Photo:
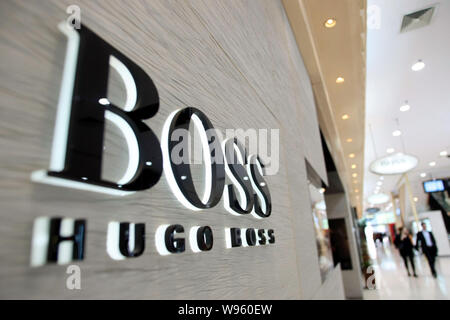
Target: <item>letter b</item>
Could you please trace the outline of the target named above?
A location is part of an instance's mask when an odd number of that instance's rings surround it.
[[[56,119],[49,172],[37,171],[32,174],[32,180],[55,185],[118,195],[123,195],[136,191],[150,188],[157,183],[162,173],[162,156],[158,138],[142,120],[149,119],[157,113],[159,106],[158,92],[150,77],[137,65],[94,33],[84,26],[79,30],[75,30],[62,23],[59,27],[68,38],[66,57]],[[126,141],[128,152],[128,165],[122,177],[115,182],[103,180],[101,176],[102,166],[105,120],[109,121],[120,130]],[[126,101],[122,109],[110,103],[107,97],[108,83],[110,67],[114,69],[122,78],[126,91]]]

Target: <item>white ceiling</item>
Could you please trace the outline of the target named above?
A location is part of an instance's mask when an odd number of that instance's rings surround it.
[[[369,171],[369,164],[375,159],[387,155],[386,149],[392,147],[397,152],[406,152],[419,158],[419,166],[408,174],[414,194],[419,198],[418,209],[423,208],[425,198],[421,182],[428,179],[450,176],[450,158],[442,157],[438,154],[445,149],[450,155],[450,1],[422,0],[368,0],[368,8],[375,4],[380,10],[380,29],[374,29],[374,21],[368,15],[367,43],[366,114],[364,197],[373,194],[379,177]],[[405,33],[399,33],[403,15],[438,4],[430,25]],[[395,189],[399,176],[385,176],[381,192],[387,193]],[[421,58],[427,66],[422,70],[417,72],[411,71],[411,65]],[[393,137],[392,132],[397,129],[396,118],[398,118],[403,137]],[[400,112],[399,108],[407,99],[411,108],[408,112]],[[374,144],[372,141],[369,126],[373,129]],[[419,177],[421,172],[427,172],[427,178]],[[428,163],[435,160],[436,166],[432,168]],[[375,142],[376,154],[373,148]],[[404,150],[402,144],[402,138],[404,143]]]

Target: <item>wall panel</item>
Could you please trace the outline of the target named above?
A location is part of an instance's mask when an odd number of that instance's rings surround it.
[[[306,185],[304,158],[310,158],[319,173],[325,176],[316,114],[309,81],[281,3],[273,0],[229,1],[73,1],[8,1],[0,2],[0,243],[0,298],[310,298],[321,287]],[[193,105],[206,113],[217,129],[237,128],[280,129],[280,169],[277,175],[267,177],[273,203],[272,217],[263,220],[232,216],[223,209],[223,201],[214,208],[200,212],[189,211],[176,200],[163,176],[154,188],[125,197],[116,197],[32,183],[30,177],[31,171],[48,168],[56,108],[65,50],[65,39],[55,26],[67,17],[65,10],[70,3],[80,5],[82,23],[138,64],[154,81],[160,96],[160,109],[157,115],[146,122],[159,137],[165,120],[172,110]],[[79,263],[82,273],[82,290],[67,290],[65,285],[67,276],[65,267],[53,265],[36,268],[29,268],[31,231],[34,218],[43,215],[87,218],[88,222],[86,259]],[[194,254],[189,250],[179,255],[159,256],[154,245],[154,236],[157,225],[179,223],[187,229],[195,225],[209,225],[213,227],[215,244],[211,252]],[[106,253],[106,233],[108,221],[146,222],[146,250],[141,257],[124,261],[112,261]],[[224,227],[274,228],[277,244],[263,247],[225,249]]]

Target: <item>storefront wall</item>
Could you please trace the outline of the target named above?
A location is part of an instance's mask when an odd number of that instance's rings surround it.
[[[0,3],[0,94],[1,98],[0,137],[0,201],[2,205],[0,229],[0,298],[176,298],[236,299],[241,298],[340,298],[344,296],[340,271],[335,269],[323,284],[320,275],[306,177],[305,158],[326,182],[326,176],[317,119],[310,83],[281,2],[271,0],[237,1],[11,1]],[[160,97],[160,107],[157,114],[145,122],[160,139],[164,121],[175,109],[193,106],[203,111],[217,129],[280,129],[280,166],[277,174],[265,177],[271,192],[273,210],[270,218],[259,220],[249,216],[233,216],[224,209],[223,200],[213,208],[199,212],[191,211],[180,204],[171,191],[164,174],[154,188],[123,197],[119,197],[34,183],[29,177],[33,171],[48,168],[66,41],[57,28],[58,23],[67,19],[66,7],[75,4],[81,8],[81,22],[141,67],[154,81]],[[83,261],[74,263],[81,267],[81,290],[67,290],[66,285],[66,266],[51,265],[30,268],[30,248],[33,220],[40,216],[57,216],[87,219],[86,255]],[[187,247],[185,252],[168,256],[160,256],[155,247],[155,230],[161,224],[182,224],[186,230],[195,225],[210,225],[214,232],[214,247],[210,252],[194,253]],[[111,259],[106,252],[107,225],[111,221],[146,223],[146,250],[140,257],[117,261]],[[225,248],[224,227],[246,227],[275,229],[276,244],[248,248]]]

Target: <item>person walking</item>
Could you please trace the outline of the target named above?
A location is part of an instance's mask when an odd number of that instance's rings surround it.
[[[432,232],[427,230],[426,224],[422,222],[422,231],[418,232],[417,234],[416,249],[422,248],[422,253],[425,254],[433,276],[435,278],[437,277],[437,273],[435,269],[435,263],[436,257],[438,253],[438,250],[434,236]]]
[[[408,229],[404,227],[402,229],[397,242],[397,246],[404,261],[408,276],[411,276],[408,265],[408,259],[410,262],[414,277],[417,277],[414,261],[414,254],[413,250],[414,246],[411,237],[411,235]]]

